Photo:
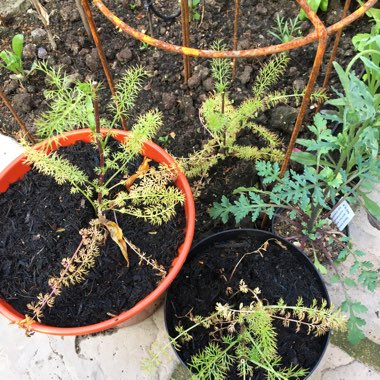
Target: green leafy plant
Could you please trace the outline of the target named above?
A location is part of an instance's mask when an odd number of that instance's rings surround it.
[[[199,9],[200,1],[202,0],[188,0],[188,6],[190,11],[189,16],[189,21],[199,21],[201,18],[201,14],[199,13]]]
[[[380,167],[379,160],[376,155],[372,156],[372,151],[358,158],[359,165],[348,174],[343,168],[344,158],[339,165],[333,163],[332,152],[340,141],[343,147],[347,147],[341,135],[333,136],[326,126],[326,120],[319,113],[314,120],[314,125],[308,128],[316,136],[315,140],[300,140],[312,153],[294,153],[298,162],[308,163],[301,174],[291,170],[287,171],[283,177],[279,177],[280,169],[277,163],[258,161],[255,166],[265,185],[273,185],[272,190],[262,190],[255,187],[235,189],[235,194],[241,194],[232,204],[227,197],[223,197],[221,203],[215,203],[211,211],[211,216],[215,218],[221,218],[225,224],[231,214],[238,223],[249,214],[254,222],[263,211],[272,219],[276,208],[280,208],[285,211],[278,215],[279,219],[286,225],[286,230],[281,230],[283,236],[308,252],[313,259],[316,266],[323,274],[328,273],[320,261],[329,261],[335,272],[334,280],[340,280],[345,290],[347,305],[356,304],[349,295],[346,286],[356,286],[360,284],[373,292],[379,280],[379,275],[370,261],[361,260],[364,252],[351,249],[349,243],[349,239],[332,225],[329,217],[333,209],[330,204],[338,205],[345,199],[351,202],[355,199],[357,190],[363,183],[379,179]],[[357,317],[354,313],[358,310],[362,311],[366,308],[362,305],[355,308],[345,307],[350,313],[349,332],[350,341],[356,343],[364,336],[358,325],[352,323]],[[336,268],[336,264],[346,259],[350,254],[353,262],[348,276],[341,275]],[[333,245],[338,252],[334,263],[331,250]],[[367,135],[362,134],[363,142],[367,140]],[[348,157],[345,152],[341,151],[342,156]]]
[[[326,12],[328,8],[329,0],[307,0],[307,2],[311,8],[314,12],[318,12],[319,9],[324,12]],[[302,9],[301,9],[298,16],[301,21],[303,21],[308,18],[308,17],[304,10]]]
[[[222,94],[226,93],[231,83],[232,75],[231,63],[230,60],[221,58],[216,58],[211,60],[211,67],[212,77],[215,83],[215,89],[216,93]],[[211,46],[211,50],[220,51],[226,50],[226,46],[222,40],[216,40]],[[223,109],[220,110],[223,112]]]
[[[0,66],[5,68],[15,74],[21,78],[25,76],[25,72],[23,68],[22,57],[23,50],[24,38],[23,34],[16,34],[12,40],[12,51],[4,50],[0,52],[0,58],[3,62],[2,64],[0,60]]]
[[[212,74],[215,81],[216,91],[203,102],[200,111],[201,120],[210,137],[201,149],[193,153],[189,157],[178,159],[188,177],[207,176],[208,170],[219,161],[231,156],[246,160],[267,159],[273,161],[281,161],[284,157],[283,153],[279,148],[281,142],[278,136],[254,121],[258,114],[280,103],[287,103],[291,98],[297,102],[301,100],[302,93],[287,94],[283,91],[270,91],[271,86],[276,83],[285,70],[288,60],[285,55],[278,55],[267,63],[259,72],[252,89],[253,96],[247,99],[238,107],[234,106],[228,97],[227,91],[229,86],[231,65],[228,60],[220,59],[212,62]],[[237,143],[238,135],[245,130],[251,132],[263,141],[265,146],[261,148],[252,145],[242,146]],[[324,98],[323,93],[315,93],[314,98]]]
[[[368,86],[351,72],[344,71],[340,65],[334,62],[334,66],[342,84],[344,93],[337,92],[338,98],[329,100],[327,103],[336,107],[337,111],[325,111],[323,115],[316,116],[315,125],[308,129],[317,137],[313,139],[299,139],[298,143],[306,148],[306,152],[294,152],[292,158],[299,163],[316,168],[321,168],[326,172],[332,172],[340,183],[334,194],[346,195],[342,198],[346,198],[352,203],[360,201],[369,212],[378,218],[380,217],[380,207],[367,196],[373,188],[373,183],[380,182],[379,165],[379,141],[380,125],[379,120],[380,110],[377,94],[372,94]],[[342,131],[334,135],[326,126],[326,121],[335,121]],[[339,151],[339,159],[335,158]]]
[[[136,2],[130,2],[128,6],[129,6],[129,9],[133,12],[137,9],[138,5]]]
[[[139,46],[139,50],[143,51],[148,50],[151,46],[147,43],[143,41],[142,40]]]
[[[374,24],[371,29],[370,33],[360,33],[355,35],[352,39],[353,44],[358,53],[351,61],[345,72],[350,73],[352,67],[357,60],[360,59],[364,66],[365,72],[362,79],[367,83],[370,94],[376,98],[375,102],[379,107],[380,101],[380,95],[379,93],[380,81],[380,9],[371,9],[368,13],[372,18]]]
[[[210,336],[210,340],[206,347],[193,356],[188,366],[193,374],[192,379],[204,380],[211,379],[226,380],[232,367],[236,365],[238,376],[244,379],[254,376],[257,369],[265,370],[268,379],[296,379],[306,376],[307,370],[293,364],[285,368],[280,366],[281,358],[277,352],[277,335],[273,324],[275,320],[280,320],[286,328],[294,328],[297,333],[302,329],[308,333],[320,336],[331,330],[345,330],[345,318],[339,310],[335,311],[333,306],[329,307],[324,299],[320,304],[315,298],[309,307],[305,305],[303,299],[299,298],[294,306],[286,305],[283,299],[272,305],[260,298],[260,288],[250,289],[243,280],[240,280],[238,291],[233,294],[249,294],[251,297],[250,301],[236,305],[216,303],[215,311],[207,316],[194,316],[190,313],[185,317],[193,323],[186,329],[182,323],[176,327],[177,336],[171,338],[171,344],[179,351],[182,343],[192,341],[192,330],[202,328]],[[159,363],[159,353],[151,353],[152,357],[145,361],[144,366],[151,367],[152,363]],[[161,351],[168,348],[164,347]]]
[[[351,249],[347,238],[331,224],[330,215],[345,200],[350,204],[361,203],[375,218],[380,218],[380,206],[369,197],[375,183],[380,182],[379,135],[380,131],[378,94],[372,93],[372,87],[349,70],[356,56],[345,71],[338,63],[333,62],[343,89],[343,93],[336,91],[337,97],[328,101],[337,110],[329,110],[315,116],[313,125],[308,127],[312,137],[296,140],[306,151],[293,152],[292,159],[304,167],[301,173],[289,169],[281,179],[279,165],[268,162],[257,162],[257,168],[265,185],[273,186],[270,191],[260,189],[256,187],[235,189],[235,194],[242,193],[232,204],[227,197],[223,197],[221,203],[215,203],[211,213],[212,217],[220,217],[226,223],[230,214],[234,215],[237,223],[249,214],[254,222],[263,211],[271,218],[278,206],[286,211],[279,216],[287,225],[285,236],[289,241],[295,241],[303,249],[307,249],[320,272],[327,273],[320,260],[328,260],[336,273],[335,280],[340,280],[345,290],[346,298],[344,310],[350,312],[349,329],[349,338],[354,344],[364,337],[360,327],[366,322],[354,314],[365,310],[364,306],[352,300],[346,287],[360,284],[374,292],[379,279],[379,275],[371,262],[361,260],[364,252]],[[331,249],[334,245],[337,252],[337,264],[351,255],[353,263],[348,276],[341,276],[332,260]],[[334,135],[328,127],[330,121],[337,123],[339,129]],[[318,258],[318,253],[324,254]]]
[[[268,32],[282,43],[285,43],[291,41],[300,37],[302,33],[300,26],[301,22],[298,15],[293,19],[284,20],[286,19],[277,15],[276,22],[276,26],[272,28],[274,30]]]
[[[98,96],[100,85],[88,82],[76,82],[73,88],[65,85],[67,78],[61,74],[60,70],[54,70],[42,63],[37,67],[47,74],[48,80],[54,88],[45,92],[45,96],[50,102],[50,108],[35,123],[38,136],[51,138],[46,147],[57,141],[56,137],[62,133],[77,128],[88,128],[92,131],[94,147],[98,152],[100,167],[94,167],[95,179],[91,179],[78,167],[62,157],[56,152],[49,153],[46,149],[38,149],[25,145],[27,160],[36,170],[55,179],[58,184],[69,183],[72,193],[81,193],[92,207],[96,216],[89,226],[80,231],[82,239],[73,256],[62,261],[62,269],[59,276],[52,276],[49,280],[50,290],[45,294],[40,294],[37,301],[28,304],[33,316],[27,316],[20,324],[28,328],[34,320],[40,320],[43,315],[42,311],[45,306],[52,306],[55,298],[59,295],[63,286],[71,286],[84,280],[87,273],[95,264],[95,259],[99,254],[99,247],[109,235],[119,248],[129,267],[128,246],[139,256],[142,262],[151,266],[162,277],[166,276],[165,269],[137,247],[125,236],[117,223],[108,219],[114,212],[131,215],[157,225],[167,222],[176,214],[175,206],[184,202],[184,196],[180,190],[171,185],[178,175],[178,168],[161,164],[157,168],[148,164],[150,160],[145,157],[135,173],[129,173],[128,163],[137,158],[145,141],[153,137],[162,123],[161,114],[156,110],[152,110],[141,116],[131,129],[130,137],[120,143],[117,151],[110,151],[109,143],[113,135],[113,129],[122,117],[127,118],[135,104],[138,93],[148,72],[140,67],[130,68],[116,86],[116,94],[108,107],[115,115],[111,121],[100,119]],[[102,125],[106,132],[100,130]]]

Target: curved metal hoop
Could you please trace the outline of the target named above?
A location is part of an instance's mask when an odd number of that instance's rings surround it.
[[[305,37],[285,43],[252,49],[244,50],[217,51],[192,48],[176,45],[154,38],[135,29],[124,22],[109,10],[104,4],[102,0],[92,0],[94,4],[104,16],[112,22],[119,29],[137,39],[150,45],[163,50],[187,56],[211,58],[249,58],[278,53],[288,50],[295,49],[317,41],[320,37],[320,30],[325,27],[316,14],[310,8],[305,0],[296,0],[306,12],[316,29]],[[328,36],[333,34],[356,20],[362,16],[371,8],[376,4],[378,0],[369,0],[362,6],[358,8],[355,12],[336,23],[326,28]]]
[[[334,45],[335,50],[338,45],[342,29],[362,16],[379,1],[377,0],[369,0],[350,15],[346,16],[351,0],[346,0],[342,15],[342,19],[338,22],[326,28],[324,24],[310,7],[306,0],[295,0],[305,12],[314,26],[315,30],[302,38],[290,41],[282,44],[245,50],[236,50],[225,51],[205,50],[189,47],[188,40],[189,29],[188,24],[188,12],[187,0],[181,0],[182,18],[182,26],[185,46],[176,45],[156,39],[133,28],[124,22],[110,11],[104,4],[102,0],[91,0],[94,4],[105,17],[109,20],[120,30],[141,41],[165,51],[180,54],[184,57],[184,77],[186,82],[190,75],[190,66],[189,57],[220,58],[234,58],[233,62],[238,58],[249,58],[279,53],[289,50],[293,50],[312,43],[318,40],[318,45],[313,65],[305,92],[281,168],[280,176],[283,176],[289,164],[290,158],[303,122],[304,117],[310,101],[311,95],[317,80],[319,74],[326,49],[328,36],[337,33]],[[330,59],[323,86],[327,83],[332,61]],[[235,8],[239,6],[239,0],[235,0]],[[334,49],[330,57],[333,59],[335,55]],[[96,31],[92,33],[96,38]],[[88,0],[82,0],[84,4]],[[235,18],[237,13],[235,9]]]

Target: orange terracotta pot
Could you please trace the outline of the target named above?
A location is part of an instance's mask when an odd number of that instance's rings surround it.
[[[175,184],[185,195],[185,202],[184,206],[186,219],[185,235],[184,240],[178,249],[178,256],[173,260],[172,265],[165,279],[158,285],[156,289],[149,294],[130,309],[121,313],[114,317],[95,324],[78,327],[72,327],[66,328],[47,325],[36,322],[31,326],[31,330],[34,331],[52,335],[67,336],[89,334],[116,327],[120,324],[130,324],[138,322],[150,315],[159,302],[164,292],[176,277],[185,261],[191,246],[194,232],[195,222],[195,212],[194,203],[190,187],[183,173],[180,173]],[[5,192],[11,183],[15,182],[23,177],[32,167],[24,163],[25,155],[20,155],[0,173],[0,192]],[[150,141],[145,141],[141,154],[157,162],[170,164],[175,162],[173,158],[165,151],[157,145]],[[74,144],[79,141],[88,142],[92,141],[92,132],[88,129],[83,129],[62,134],[58,139],[59,146],[69,146]],[[25,317],[4,300],[0,298],[0,313],[13,322],[19,322]],[[115,130],[115,139],[121,141],[128,137],[129,132],[120,130]],[[47,143],[45,141],[35,146],[38,150]],[[52,150],[57,149],[57,143],[52,143]],[[103,134],[107,133],[108,129],[102,129]]]

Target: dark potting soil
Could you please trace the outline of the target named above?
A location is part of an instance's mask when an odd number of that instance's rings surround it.
[[[278,211],[273,217],[272,225],[271,229],[273,233],[284,238],[299,248],[314,262],[314,253],[320,262],[324,263],[328,263],[329,259],[336,260],[343,248],[342,244],[334,240],[333,243],[328,243],[328,239],[333,238],[338,240],[341,236],[341,233],[336,226],[335,228],[336,233],[331,233],[334,229],[335,224],[319,229],[319,233],[325,243],[324,246],[330,257],[328,258],[323,250],[319,248],[315,249],[312,241],[306,239],[306,235],[301,238],[298,226],[293,224],[291,220],[288,216],[288,211]],[[348,225],[342,232],[347,236],[349,236]],[[325,234],[322,232],[326,230],[329,234]],[[294,236],[298,236],[295,239]]]
[[[314,272],[307,268],[303,260],[271,241],[268,251],[263,253],[263,257],[256,253],[248,255],[236,266],[244,254],[255,250],[269,238],[240,235],[209,244],[203,250],[189,257],[188,261],[181,271],[180,275],[173,283],[168,294],[166,309],[167,326],[171,337],[178,335],[173,328],[180,323],[186,329],[194,324],[185,317],[190,311],[194,315],[206,316],[215,311],[216,302],[238,306],[242,301],[246,306],[251,301],[251,297],[236,292],[239,288],[239,283],[242,278],[251,289],[258,287],[262,290],[260,297],[270,304],[276,303],[281,297],[289,305],[294,305],[300,295],[304,300],[305,305],[310,305],[315,297],[318,301],[323,297],[324,291]],[[304,368],[313,368],[318,361],[327,338],[308,335],[303,327],[300,332],[295,333],[294,325],[287,328],[283,326],[281,322],[277,321],[274,324],[277,333],[278,353],[282,358],[281,365],[286,366],[297,364]],[[182,349],[178,352],[184,362],[190,362],[192,356],[204,348],[210,340],[209,331],[202,327],[198,327],[190,332],[193,338],[190,342],[181,343]],[[257,368],[255,380],[267,378],[261,369]],[[238,379],[235,367],[227,376],[228,380]],[[228,286],[233,289],[232,294],[226,291]]]
[[[60,186],[51,178],[32,171],[27,172],[23,179],[11,185],[5,193],[0,193],[0,295],[16,309],[23,314],[29,312],[25,304],[36,300],[37,295],[48,291],[48,280],[50,276],[59,274],[62,259],[71,256],[80,242],[79,230],[87,227],[90,220],[95,218],[94,211],[81,194],[70,194],[70,187],[66,185]],[[97,323],[132,307],[155,288],[160,279],[155,271],[143,264],[139,266],[139,259],[133,251],[129,249],[130,265],[128,269],[124,258],[116,244],[109,238],[102,248],[95,267],[90,272],[83,283],[63,289],[62,294],[56,298],[54,307],[44,309],[43,323],[64,327],[69,327]],[[155,259],[168,270],[183,239],[183,230],[185,223],[183,208],[179,206],[176,216],[168,223],[158,227],[129,216],[117,214],[117,220],[123,231],[124,235],[145,253]],[[83,169],[91,179],[95,176],[91,168],[98,165],[96,152],[91,144],[79,143],[73,146],[59,149],[59,153]],[[113,215],[109,215],[109,219],[113,220]]]

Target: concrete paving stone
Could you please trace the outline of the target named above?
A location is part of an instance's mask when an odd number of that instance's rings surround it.
[[[374,268],[380,268],[380,231],[373,227],[368,221],[366,213],[364,209],[359,209],[355,211],[355,216],[350,225],[350,232],[354,249],[359,249],[367,253],[360,260],[369,260],[374,264]],[[367,321],[367,325],[363,329],[367,337],[380,345],[380,286],[373,292],[366,290],[361,287],[355,288],[349,288],[350,294],[353,300],[358,300],[366,306],[369,311],[359,315]],[[341,286],[338,282],[337,284],[328,284],[328,288],[331,299],[335,305],[339,305],[344,300],[344,294]],[[339,270],[343,273],[347,274],[352,263],[352,258],[350,258],[339,266]],[[377,186],[371,197],[374,201],[380,204],[380,186]]]
[[[0,13],[0,15],[4,17],[14,15],[16,15],[24,12],[31,6],[30,1],[26,0],[1,0]]]
[[[373,370],[365,366],[361,363],[356,361],[344,366],[338,366],[340,367],[330,369],[322,373],[320,380],[358,380],[356,379],[365,380],[380,380],[380,374]]]
[[[75,380],[89,379],[110,380],[116,379],[157,380],[183,380],[187,378],[171,348],[162,358],[162,363],[157,371],[151,376],[141,370],[141,360],[147,357],[149,350],[164,347],[168,341],[165,331],[162,306],[155,314],[140,324],[91,336],[77,337],[59,337],[36,334],[30,338],[26,337],[21,329],[9,323],[4,317],[0,316],[0,379],[15,380],[52,379]],[[338,347],[330,344],[320,366],[312,376],[312,380],[380,380],[380,374],[359,362]],[[359,210],[351,224],[351,233],[356,246],[368,252],[367,257],[379,267],[380,260],[378,247],[380,246],[380,233],[370,225],[363,210]],[[359,290],[352,290],[352,294],[363,302],[369,309],[365,317],[368,321],[366,332],[372,340],[379,342],[380,320],[377,313],[380,309],[379,290],[375,293]],[[0,134],[0,171],[22,151],[13,140]],[[338,304],[343,297],[338,285],[328,285],[333,303]],[[380,189],[376,189],[376,199],[380,204]]]
[[[22,153],[22,149],[20,145],[13,139],[7,136],[0,134],[0,171],[2,170],[20,154]]]
[[[35,334],[31,337],[26,337],[22,329],[14,325],[10,325],[4,317],[0,318],[1,341],[0,346],[0,379],[15,380],[24,380],[59,379],[68,380],[97,379],[102,380],[109,379],[168,380],[177,363],[173,351],[168,350],[159,369],[151,375],[141,370],[142,358],[148,358],[148,351],[153,345],[161,347],[168,342],[164,326],[162,306],[153,316],[137,325],[89,336],[73,337],[60,337]]]

